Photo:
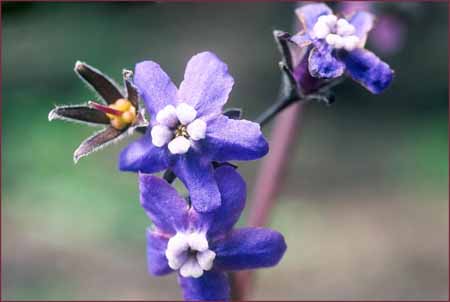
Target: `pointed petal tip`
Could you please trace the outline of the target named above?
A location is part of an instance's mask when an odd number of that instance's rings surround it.
[[[56,112],[57,108],[55,108],[51,110],[48,115],[48,121],[50,122],[57,118],[58,116]]]
[[[285,32],[280,30],[273,30],[273,34],[276,38],[281,36],[285,34]]]
[[[275,40],[279,41],[283,41],[288,40],[292,37],[291,36],[289,33],[279,30],[275,30],[273,31],[273,35],[275,39]]]
[[[81,158],[82,158],[88,155],[91,152],[86,152],[84,153],[80,150],[83,144],[83,143],[74,151],[73,156],[73,160],[74,164],[77,164]]]
[[[77,60],[75,64],[74,69],[75,71],[79,71],[80,70],[84,67],[85,63],[78,60]]]
[[[122,72],[123,77],[128,80],[129,79],[133,76],[133,71],[128,69],[123,69]]]
[[[79,155],[77,154],[78,150],[78,149],[74,152],[73,156],[73,160],[74,164],[77,164],[79,160],[82,156],[83,155]]]

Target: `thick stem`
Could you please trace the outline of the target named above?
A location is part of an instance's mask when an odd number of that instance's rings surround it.
[[[271,149],[268,155],[263,161],[256,183],[254,192],[252,196],[252,200],[248,220],[249,226],[254,227],[266,225],[268,217],[280,188],[280,184],[282,183],[285,169],[289,158],[289,154],[298,137],[299,123],[303,107],[301,103],[296,103],[288,108],[277,117],[271,136]]]
[[[280,113],[275,122],[271,137],[270,146],[271,146],[269,154],[265,158],[259,171],[249,210],[248,225],[252,227],[257,227],[265,225],[268,221],[272,209],[276,201],[283,179],[285,169],[290,157],[289,154],[291,149],[295,144],[298,134],[299,128],[298,126],[303,108],[303,102],[297,102],[284,111]],[[233,277],[233,299],[245,300],[249,293],[252,283],[252,273],[249,271],[237,272]],[[267,114],[268,118],[274,114]]]

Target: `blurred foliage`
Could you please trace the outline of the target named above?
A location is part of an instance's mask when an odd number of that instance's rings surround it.
[[[279,78],[277,67],[279,56],[272,40],[272,29],[291,30],[294,16],[291,3],[21,3],[2,3],[2,130],[2,207],[3,262],[2,295],[3,299],[180,298],[174,276],[158,279],[146,275],[144,230],[149,222],[139,205],[136,175],[117,171],[117,154],[127,142],[121,142],[81,160],[75,167],[72,161],[72,153],[81,141],[97,129],[58,121],[48,123],[46,114],[57,104],[77,104],[91,99],[95,96],[76,76],[72,69],[76,60],[82,60],[98,68],[119,82],[122,68],[132,68],[136,62],[146,59],[156,60],[177,84],[182,78],[185,64],[192,54],[205,50],[212,50],[227,63],[236,83],[228,107],[242,107],[246,118],[253,119],[276,98]],[[295,149],[273,224],[285,234],[291,247],[280,266],[261,275],[254,298],[327,298],[340,297],[371,298],[371,294],[383,294],[382,287],[394,284],[386,297],[440,297],[447,294],[446,245],[437,247],[435,238],[446,243],[448,218],[443,216],[448,198],[448,82],[447,3],[423,3],[379,4],[381,11],[396,9],[407,26],[406,44],[400,52],[384,59],[396,70],[396,76],[391,88],[380,96],[373,96],[350,80],[336,89],[337,101],[335,105],[313,104],[306,109],[299,148]],[[368,218],[392,208],[392,217],[383,234],[397,234],[395,222],[417,235],[398,249],[400,257],[418,257],[426,263],[416,272],[409,271],[409,262],[394,272],[389,269],[389,261],[396,258],[385,258],[386,272],[380,273],[378,283],[352,284],[362,267],[347,270],[348,284],[333,283],[328,253],[321,252],[317,266],[309,266],[310,272],[300,269],[310,259],[305,241],[322,247],[332,219],[347,221],[350,232],[370,222],[372,227],[379,221]],[[310,290],[292,285],[296,277],[315,276],[316,269],[329,277],[331,283],[316,280]],[[257,162],[239,164],[248,182],[250,193],[257,167]],[[336,243],[347,243],[348,249],[358,255],[357,242],[350,242],[346,232],[334,234]],[[433,252],[416,255],[410,251],[425,245],[435,247]],[[271,284],[269,276],[289,276],[283,284]],[[362,220],[350,225],[356,208]],[[389,250],[399,242],[393,239],[384,246]],[[410,213],[410,209],[418,209],[423,216]],[[300,249],[307,256],[296,256]],[[335,261],[342,261],[336,252]],[[368,227],[368,237],[374,229]]]

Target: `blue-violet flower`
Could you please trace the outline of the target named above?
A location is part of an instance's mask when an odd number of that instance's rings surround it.
[[[341,18],[333,14],[332,10],[325,4],[308,4],[297,9],[296,12],[302,25],[302,30],[291,38],[294,43],[303,48],[309,47],[308,64],[309,73],[315,78],[330,79],[339,77],[346,71],[355,80],[371,92],[376,94],[382,92],[390,83],[393,77],[393,70],[373,53],[364,48],[368,32],[372,29],[374,22],[374,16],[368,12],[360,11],[345,18]]]
[[[120,154],[119,165],[120,170],[148,173],[154,173],[170,168],[188,188],[194,208],[198,211],[210,211],[220,205],[220,195],[214,178],[212,161],[224,162],[232,160],[252,160],[264,156],[268,151],[268,145],[261,132],[259,124],[245,120],[231,119],[222,114],[222,107],[226,102],[234,82],[225,65],[217,56],[210,52],[203,52],[192,57],[187,65],[183,81],[178,90],[159,65],[151,61],[146,61],[136,64],[134,81],[143,99],[147,110],[151,116],[150,127],[145,135],[125,148]]]
[[[179,283],[183,290],[184,298],[188,300],[223,300],[229,298],[229,286],[226,271],[250,269],[273,266],[278,263],[286,250],[286,246],[283,236],[279,233],[267,228],[248,228],[232,229],[240,216],[245,204],[246,194],[246,186],[244,181],[233,167],[226,165],[216,169],[214,175],[222,198],[220,206],[209,212],[198,212],[183,199],[174,188],[163,179],[147,174],[139,174],[141,203],[147,214],[153,222],[153,226],[147,230],[147,253],[149,272],[157,277],[177,270]]]

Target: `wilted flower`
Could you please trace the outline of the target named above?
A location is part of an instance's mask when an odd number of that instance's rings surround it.
[[[106,125],[108,126],[82,142],[80,146],[74,151],[74,161],[76,162],[82,157],[105,146],[110,143],[123,137],[139,127],[146,127],[146,122],[142,113],[139,112],[138,93],[131,81],[132,72],[127,70],[123,71],[124,86],[126,87],[126,93],[122,93],[113,81],[96,69],[84,63],[78,61],[75,66],[75,71],[101,98],[105,103],[101,104],[91,101],[86,105],[58,106],[50,112],[48,117],[49,121],[56,119],[66,120],[81,123],[95,125]]]
[[[362,11],[357,12],[346,18],[341,18],[333,14],[330,8],[324,4],[310,4],[298,8],[296,12],[303,27],[302,31],[290,39],[301,47],[310,47],[308,58],[308,71],[313,77],[329,79],[341,76],[346,70],[351,77],[373,93],[380,93],[388,86],[392,79],[393,73],[389,66],[372,53],[364,48],[368,32],[373,28],[374,18],[372,14]]]
[[[237,120],[229,118],[222,113],[222,107],[226,102],[234,82],[224,63],[212,53],[204,52],[193,56],[187,65],[183,81],[178,89],[158,64],[149,60],[136,64],[134,81],[144,101],[147,110],[151,116],[151,125],[145,135],[125,148],[120,155],[119,166],[121,170],[148,173],[154,173],[170,168],[188,188],[194,207],[197,211],[208,211],[220,205],[220,195],[214,179],[212,161],[224,162],[232,160],[252,160],[264,156],[268,151],[268,145],[262,134],[258,124],[245,120]]]
[[[147,174],[140,174],[140,192],[141,204],[153,222],[153,228],[147,229],[147,253],[149,272],[154,275],[164,275],[174,271],[178,272],[179,282],[183,290],[185,299],[190,300],[221,300],[229,298],[229,284],[225,272],[230,271],[252,269],[277,265],[287,248],[283,236],[278,232],[265,228],[243,228],[234,230],[233,227],[238,220],[245,204],[246,192],[246,186],[244,181],[232,166],[221,166],[215,170],[214,178],[218,185],[222,200],[221,205],[208,213],[199,213],[192,207],[179,195],[177,191],[164,180]]]

